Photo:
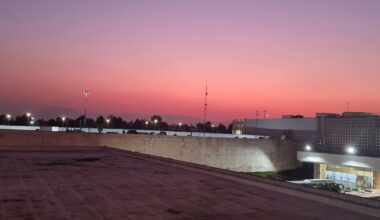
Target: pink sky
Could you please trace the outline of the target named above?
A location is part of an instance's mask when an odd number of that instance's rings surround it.
[[[317,112],[340,112],[346,110],[346,102],[350,101],[350,111],[380,112],[379,84],[380,80],[380,1],[353,1],[347,0],[319,1],[162,1],[0,1],[0,97],[2,101],[0,108],[1,112],[38,110],[52,106],[61,106],[79,111],[83,110],[83,90],[90,90],[89,107],[93,113],[120,112],[134,112],[146,114],[177,114],[202,118],[205,81],[209,86],[209,119],[226,121],[236,118],[253,118],[256,110],[267,110],[272,118],[285,114],[302,114],[310,116]]]

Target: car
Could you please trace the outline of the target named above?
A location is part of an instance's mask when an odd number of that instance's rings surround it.
[[[129,130],[128,129],[127,134],[137,134],[139,133],[135,130]]]

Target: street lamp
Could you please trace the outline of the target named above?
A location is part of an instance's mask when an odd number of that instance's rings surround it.
[[[264,110],[263,113],[264,120],[265,118],[266,120],[269,116],[269,115],[268,111]]]
[[[147,127],[149,123],[148,121],[145,121],[145,130],[147,130]]]
[[[215,126],[214,124],[211,125],[212,129],[212,134],[213,132],[213,130]]]
[[[347,148],[347,153],[351,154],[355,154],[356,153],[356,149],[354,147],[350,146]]]
[[[10,124],[11,116],[12,115],[8,114],[6,116],[8,122],[8,126]]]
[[[305,148],[306,151],[311,151],[312,149],[313,148],[309,145],[306,145]]]
[[[107,130],[109,127],[110,119],[106,119],[107,126]]]
[[[64,127],[66,118],[64,115],[62,118],[61,116],[62,123],[63,128]]]
[[[30,124],[33,125],[34,123],[34,121],[30,121]]]
[[[157,129],[157,126],[156,126],[158,122],[158,120],[156,119],[154,119],[155,128]]]
[[[27,124],[29,124],[30,120],[31,113],[27,112],[26,114],[27,118]]]
[[[181,130],[182,122],[179,122],[178,125],[179,129],[177,130]]]
[[[85,128],[86,126],[86,122],[87,108],[87,97],[89,96],[89,92],[87,90],[85,91],[84,92],[85,99],[84,114],[84,123],[83,127]]]

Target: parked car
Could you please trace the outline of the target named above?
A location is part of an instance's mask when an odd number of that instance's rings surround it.
[[[129,130],[128,129],[127,134],[137,134],[139,133],[135,130]]]

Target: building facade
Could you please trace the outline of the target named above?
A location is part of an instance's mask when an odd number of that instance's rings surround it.
[[[317,139],[315,143],[318,149],[325,152],[340,153],[345,153],[349,147],[352,147],[357,155],[380,156],[380,117],[369,113],[353,112],[346,112],[341,115],[317,113],[318,129]]]
[[[284,116],[278,119],[245,119],[242,131],[247,134],[257,134],[270,136],[272,138],[279,138],[283,136],[298,141],[304,148],[299,150],[297,154],[297,159],[301,162],[310,163],[314,163],[314,179],[329,179],[344,186],[346,190],[350,190],[363,192],[372,189],[380,189],[380,116],[374,115],[370,113],[360,112],[345,112],[341,114],[325,113],[317,113],[315,118],[305,118],[301,116]],[[242,127],[242,122],[240,121],[239,129]]]
[[[314,178],[319,179],[329,179],[344,186],[349,191],[355,191],[364,192],[373,189],[380,189],[380,117],[371,113],[359,112],[346,112],[342,114],[320,113],[316,115],[318,127],[317,132],[317,137],[313,144],[305,151],[299,151],[297,156],[299,161],[303,162],[314,163]]]
[[[285,115],[281,118],[275,119],[245,119],[243,122],[243,127],[242,131],[246,134],[252,134],[269,136],[272,138],[280,138],[284,137],[287,139],[291,139],[300,141],[304,142],[313,143],[316,138],[317,130],[317,122],[316,118],[305,118],[299,115]]]

